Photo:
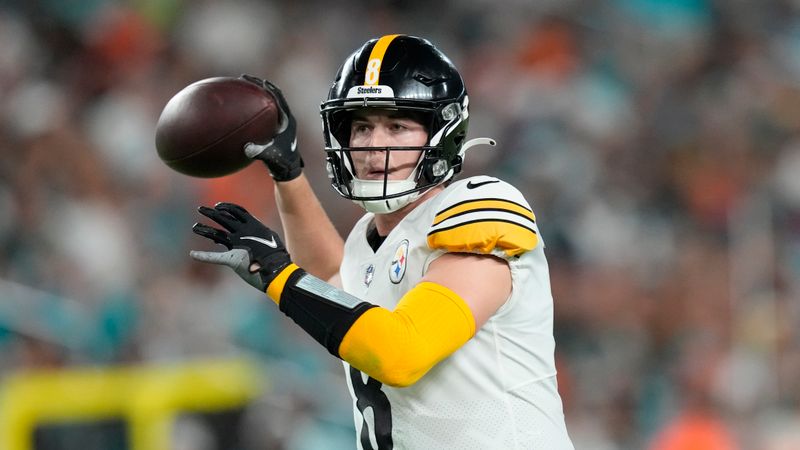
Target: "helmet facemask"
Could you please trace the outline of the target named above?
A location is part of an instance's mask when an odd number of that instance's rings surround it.
[[[461,167],[461,154],[444,151],[444,145],[463,142],[466,126],[466,117],[461,117],[462,108],[457,103],[450,107],[397,106],[387,107],[386,99],[376,100],[374,106],[369,106],[369,99],[363,99],[358,106],[330,106],[322,112],[325,131],[328,174],[335,189],[342,196],[353,201],[368,211],[378,214],[394,212],[413,202],[431,189],[449,180]],[[340,144],[350,142],[350,126],[354,111],[367,109],[395,110],[400,112],[401,117],[408,117],[424,126],[428,133],[426,145],[409,147],[354,147]],[[382,153],[383,179],[359,179],[353,157],[361,152],[378,152]],[[393,170],[402,169],[392,164],[398,152],[420,152],[413,169],[405,179],[391,179]],[[443,114],[448,116],[450,120],[443,120]]]
[[[431,189],[448,181],[461,170],[468,119],[468,98],[461,76],[450,60],[427,40],[407,35],[388,35],[367,42],[347,58],[339,70],[326,101],[322,103],[321,109],[329,175],[333,188],[345,198],[352,200],[370,212],[387,213],[396,211],[417,199]],[[378,148],[352,147],[350,137],[350,128],[354,111],[373,109],[396,111],[402,117],[410,117],[427,128],[428,138],[424,146],[413,147],[384,147]],[[385,158],[385,168],[391,168],[392,154],[411,150],[422,152],[412,173],[405,180],[392,180],[391,173],[385,170],[383,180],[366,180],[357,178],[353,164],[354,151],[382,151]]]

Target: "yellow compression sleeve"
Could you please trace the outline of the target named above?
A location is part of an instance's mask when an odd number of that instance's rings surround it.
[[[453,353],[475,334],[475,323],[471,310],[460,296],[444,286],[431,282],[422,282],[403,296],[394,311],[378,307],[367,310],[352,325],[343,338],[339,350],[339,356],[356,368],[385,384],[398,387],[411,386],[435,365]]]

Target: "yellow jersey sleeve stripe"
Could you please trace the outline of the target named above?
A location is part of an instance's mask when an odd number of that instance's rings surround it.
[[[380,70],[382,63],[384,57],[389,45],[400,34],[393,34],[391,35],[385,35],[380,38],[373,47],[370,54],[365,75],[364,85],[379,85]]]
[[[508,257],[515,257],[533,249],[538,245],[539,239],[535,231],[516,222],[500,219],[480,219],[475,221],[463,222],[453,226],[439,229],[428,233],[427,242],[430,248],[444,250],[450,252],[467,252],[489,254],[495,249],[501,249]]]
[[[535,222],[535,216],[533,212],[524,206],[506,199],[492,198],[486,198],[482,199],[472,199],[457,203],[437,213],[434,219],[433,226],[435,226],[449,218],[465,214],[469,212],[476,211],[494,210],[508,212],[521,216]]]

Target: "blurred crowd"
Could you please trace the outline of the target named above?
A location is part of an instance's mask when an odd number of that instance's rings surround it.
[[[452,58],[467,82],[471,106],[470,136],[496,137],[500,147],[468,154],[465,176],[484,172],[516,184],[531,202],[546,245],[554,292],[556,356],[568,427],[577,449],[736,449],[779,450],[800,448],[800,3],[796,0],[586,0],[346,1],[0,0],[0,375],[31,368],[182,360],[211,355],[246,354],[263,361],[274,385],[247,421],[252,448],[353,448],[349,399],[339,363],[231,272],[191,262],[188,250],[208,246],[190,233],[197,205],[226,200],[240,203],[278,230],[271,180],[259,165],[220,179],[193,179],[169,170],[156,156],[153,131],[162,107],[179,89],[201,78],[251,73],[281,85],[300,123],[299,145],[312,183],[339,230],[345,234],[363,211],[334,194],[325,174],[318,110],[340,62],[368,38],[398,32],[428,37]]]

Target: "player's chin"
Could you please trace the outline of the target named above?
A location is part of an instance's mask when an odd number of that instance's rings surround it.
[[[365,173],[360,177],[363,180],[373,181],[378,180],[382,181],[387,178],[387,173],[383,171],[369,171]],[[391,172],[388,173],[391,175]]]
[[[410,175],[410,172],[406,170],[390,170],[389,172],[379,171],[368,172],[364,174],[365,175],[358,178],[369,181],[382,181],[386,180],[391,181],[398,181],[407,179]]]

